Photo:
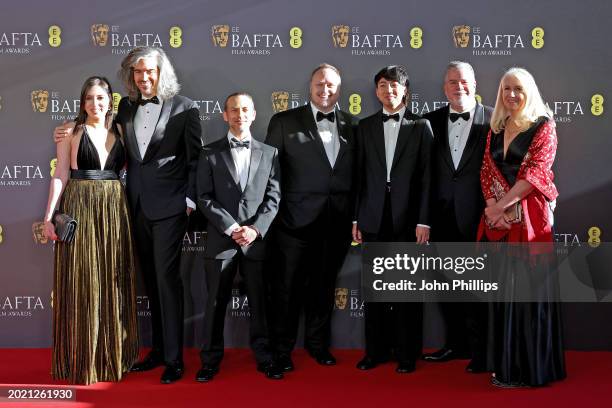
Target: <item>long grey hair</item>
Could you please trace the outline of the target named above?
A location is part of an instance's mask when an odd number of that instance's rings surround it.
[[[163,100],[169,99],[178,94],[180,87],[173,67],[166,54],[161,48],[155,47],[136,47],[130,51],[121,64],[121,68],[118,74],[125,87],[128,92],[128,96],[131,101],[136,101],[140,96],[139,90],[134,80],[133,71],[133,67],[140,59],[155,58],[159,69],[159,76],[156,93],[159,98]]]

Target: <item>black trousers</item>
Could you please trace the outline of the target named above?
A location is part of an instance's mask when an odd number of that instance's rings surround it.
[[[143,276],[150,305],[152,324],[152,339],[153,351],[161,354],[165,363],[169,365],[182,364],[183,332],[183,285],[180,273],[180,260],[182,244],[187,225],[187,217],[185,213],[160,220],[149,220],[138,205],[134,215],[134,226],[135,238],[141,272]]]
[[[270,246],[273,250],[270,256],[271,271],[270,282],[272,304],[271,311],[273,326],[272,336],[275,352],[289,354],[295,346],[301,309],[304,308],[305,322],[304,347],[312,351],[327,350],[331,345],[331,318],[334,302],[336,278],[342,266],[351,241],[351,223],[345,216],[338,216],[327,210],[313,223],[298,230],[289,230],[279,225],[275,225]]]
[[[378,361],[385,361],[393,357],[400,362],[410,362],[420,358],[422,350],[422,340],[423,308],[422,303],[414,302],[396,302],[392,303],[382,302],[366,302],[364,309],[365,321],[365,329],[366,355]],[[415,241],[414,230],[408,231],[394,232],[390,195],[387,191],[384,203],[381,225],[378,233],[369,233],[362,231],[363,242],[390,242]]]
[[[486,336],[487,304],[482,302],[441,302],[440,308],[446,331],[446,338],[444,347],[454,350],[466,357],[485,359],[486,351]],[[454,207],[450,207],[438,214],[439,223],[434,228],[432,239],[437,242],[475,242],[476,236],[467,236],[458,229]]]
[[[204,343],[201,353],[202,364],[219,366],[224,354],[224,326],[227,306],[231,297],[232,285],[236,273],[239,271],[245,284],[250,314],[250,345],[258,363],[270,362],[272,358],[269,348],[269,339],[266,312],[266,296],[263,272],[263,261],[253,260],[245,257],[242,252],[238,252],[232,259],[205,259],[204,263],[208,292],[208,296],[204,321]]]

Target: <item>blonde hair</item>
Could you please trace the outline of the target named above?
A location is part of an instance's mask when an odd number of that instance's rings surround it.
[[[553,118],[552,112],[543,100],[533,77],[526,69],[518,67],[512,67],[505,72],[500,81],[494,110],[491,119],[490,125],[493,132],[498,133],[505,128],[506,121],[510,114],[503,104],[503,83],[506,78],[511,77],[517,79],[522,86],[525,97],[525,104],[518,117],[517,123],[521,131],[525,130],[541,116]]]

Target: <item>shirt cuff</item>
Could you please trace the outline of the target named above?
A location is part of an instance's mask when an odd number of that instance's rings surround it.
[[[186,203],[187,207],[188,207],[194,210],[196,209],[196,205],[190,198],[186,197]]]
[[[236,229],[238,229],[240,227],[238,223],[234,223],[227,229],[224,232],[226,235],[231,236],[233,231]]]
[[[421,224],[417,224],[417,226],[418,226],[430,229],[431,227],[429,225]]]

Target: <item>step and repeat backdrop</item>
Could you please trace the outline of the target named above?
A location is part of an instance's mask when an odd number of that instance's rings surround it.
[[[245,0],[224,2],[187,0],[161,1],[44,1],[3,1],[0,8],[0,347],[50,347],[51,338],[52,243],[43,238],[40,226],[56,161],[52,129],[78,112],[80,86],[89,75],[106,75],[114,86],[116,103],[125,92],[116,75],[122,59],[135,46],[162,46],[173,62],[182,85],[182,94],[198,102],[204,144],[227,134],[221,111],[226,95],[239,90],[252,93],[258,114],[252,130],[255,137],[263,140],[269,119],[274,113],[308,103],[309,72],[322,61],[333,64],[343,72],[339,107],[363,119],[380,108],[374,93],[373,75],[387,64],[404,64],[410,75],[409,109],[420,115],[445,105],[442,83],[446,64],[451,60],[466,60],[475,67],[478,99],[493,106],[500,77],[511,66],[523,66],[533,74],[546,101],[556,116],[559,144],[555,166],[556,182],[560,193],[556,213],[555,239],[570,248],[609,240],[611,232],[612,176],[612,135],[610,130],[612,53],[609,45],[612,4],[604,0],[518,1],[510,2],[389,0],[385,2],[312,0],[308,2]],[[202,258],[206,239],[202,219],[194,216],[184,240],[182,271],[185,284],[185,329],[187,346],[200,346],[206,291]],[[337,283],[334,320],[334,347],[362,347],[363,305],[359,282],[360,247],[352,247]],[[569,349],[612,349],[611,303],[597,303],[594,297],[593,302],[564,304],[565,340]],[[227,312],[226,345],[247,346],[249,305],[238,283]],[[443,334],[435,305],[427,305],[426,345],[440,345]],[[141,290],[137,299],[143,344],[149,343],[150,317],[147,295]]]

